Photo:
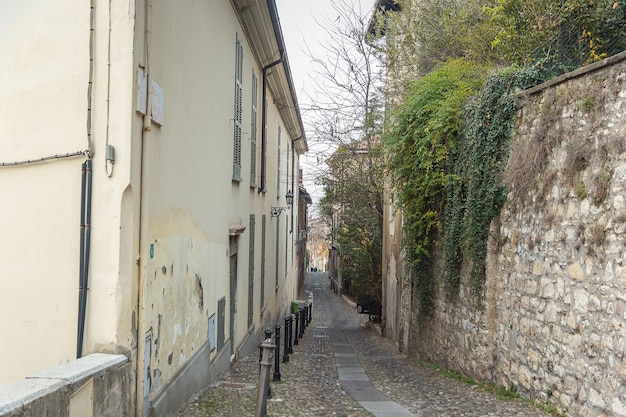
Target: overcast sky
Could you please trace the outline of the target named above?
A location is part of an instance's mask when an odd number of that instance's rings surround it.
[[[370,16],[376,0],[276,0],[280,21],[289,61],[299,103],[301,108],[306,108],[308,99],[307,90],[310,96],[315,96],[316,89],[315,70],[308,51],[318,57],[322,57],[326,54],[323,45],[332,42],[322,24],[335,21],[337,12],[333,8],[333,3],[342,7],[351,8],[366,17]],[[317,142],[315,137],[308,135],[309,153],[300,159],[304,172],[304,186],[311,195],[314,201],[314,211],[319,199],[323,194],[322,187],[314,183],[314,174],[324,167],[323,161],[328,155],[326,154],[327,146]],[[306,113],[303,117],[306,131],[313,131],[307,124]]]

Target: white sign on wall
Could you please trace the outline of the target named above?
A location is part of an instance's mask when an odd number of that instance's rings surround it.
[[[208,333],[209,347],[210,351],[212,351],[216,348],[215,337],[215,314],[214,314],[209,317],[208,326]]]
[[[147,82],[147,76],[143,67],[139,67],[137,71],[137,84],[136,111],[140,112],[141,114],[145,115],[147,111],[147,91],[148,87]]]
[[[155,80],[151,80],[152,93],[151,102],[151,114],[152,120],[156,123],[160,125],[164,125],[164,90]]]

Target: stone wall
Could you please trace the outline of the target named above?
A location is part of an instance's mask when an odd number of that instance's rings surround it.
[[[487,264],[487,274],[481,306],[477,308],[463,284],[457,297],[450,299],[439,289],[432,315],[424,321],[413,313],[410,351],[421,359],[434,362],[477,379],[516,389],[523,396],[551,404],[571,416],[626,416],[626,202],[626,54],[622,54],[527,92],[511,148],[508,176],[511,192],[498,220],[492,223]]]

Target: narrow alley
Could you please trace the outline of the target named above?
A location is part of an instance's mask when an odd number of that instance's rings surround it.
[[[304,292],[312,292],[314,301],[312,320],[287,363],[283,363],[283,350],[281,345],[280,381],[271,383],[272,398],[268,401],[267,416],[346,416],[357,417],[374,416],[378,417],[405,416],[482,416],[519,417],[546,416],[544,412],[523,401],[502,398],[471,385],[448,378],[398,352],[390,341],[366,328],[367,315],[359,315],[354,308],[330,290],[329,282],[326,273],[308,273]],[[254,415],[259,366],[257,354],[252,354],[239,360],[226,375],[175,415],[179,417],[230,416],[234,417]]]

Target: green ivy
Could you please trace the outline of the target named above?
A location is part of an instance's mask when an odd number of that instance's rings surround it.
[[[508,152],[509,142],[520,103],[518,91],[536,85],[545,79],[543,69],[539,66],[526,68],[510,67],[499,71],[483,82],[486,68],[463,60],[454,60],[417,81],[396,113],[385,137],[389,168],[392,172],[400,206],[403,210],[405,244],[421,313],[427,313],[432,305],[433,274],[430,266],[432,249],[441,244],[444,260],[443,280],[449,293],[457,291],[461,281],[461,267],[466,262],[469,268],[469,288],[478,301],[483,288],[489,229],[491,222],[499,213],[507,197],[507,190],[503,178]]]
[[[406,250],[419,296],[421,313],[427,313],[430,307],[430,289],[432,285],[428,266],[432,247],[435,243],[433,236],[440,225],[446,187],[455,178],[449,167],[449,156],[455,152],[458,145],[464,106],[468,98],[480,88],[486,69],[481,66],[463,59],[458,59],[449,62],[416,81],[393,117],[390,128],[384,138],[388,159],[388,166],[393,176],[400,205],[403,209]]]
[[[457,272],[461,261],[458,243],[460,235],[459,227],[463,229],[462,240],[466,249],[466,256],[471,266],[469,276],[470,287],[476,295],[481,294],[485,273],[485,264],[490,223],[499,213],[507,197],[507,188],[504,183],[503,175],[507,160],[509,142],[520,103],[518,91],[538,84],[542,79],[539,71],[533,68],[521,69],[517,67],[509,67],[498,72],[487,79],[479,93],[466,107],[466,125],[463,134],[463,151],[455,158],[455,169],[462,180],[452,184],[448,193],[452,198],[446,208],[446,218],[451,219],[446,224],[445,230],[450,232],[450,238],[446,239],[446,264],[450,269],[446,271],[452,284],[458,284]],[[464,217],[462,226],[458,223],[460,219],[460,212]]]

